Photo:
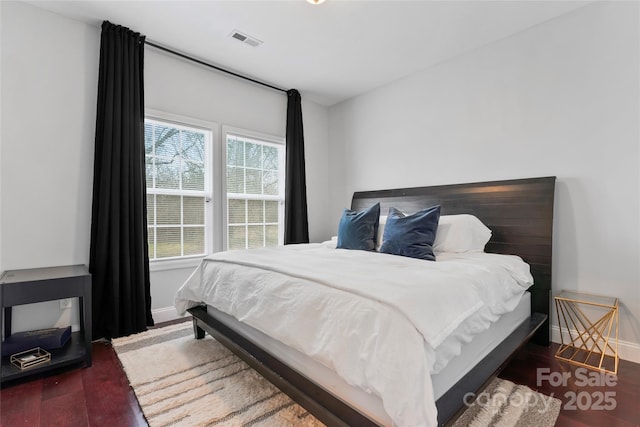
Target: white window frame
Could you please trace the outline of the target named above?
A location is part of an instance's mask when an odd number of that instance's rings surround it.
[[[166,123],[177,127],[196,128],[208,132],[210,136],[209,144],[205,143],[205,170],[209,172],[204,184],[205,192],[205,257],[221,247],[218,237],[221,233],[216,211],[221,200],[220,187],[221,178],[220,167],[215,166],[221,164],[219,135],[219,125],[214,122],[205,121],[152,109],[145,109],[145,121],[148,119]],[[184,268],[189,268],[197,266],[203,257],[202,255],[193,255],[149,260],[150,271],[155,271]],[[188,195],[189,190],[172,190],[154,189],[154,194],[175,194]]]
[[[222,222],[222,246],[225,251],[228,246],[228,201],[229,197],[237,196],[239,198],[250,200],[274,200],[279,202],[279,212],[278,223],[279,227],[278,242],[279,245],[284,244],[284,207],[285,199],[286,139],[283,137],[279,137],[258,132],[225,125],[222,128],[222,163],[223,167],[222,176],[223,201]],[[279,161],[281,166],[278,176],[280,193],[279,195],[267,195],[236,193],[227,193],[226,171],[227,167],[227,138],[230,135],[255,141],[262,144],[271,145],[281,148]]]

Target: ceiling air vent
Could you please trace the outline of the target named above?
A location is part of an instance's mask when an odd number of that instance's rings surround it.
[[[229,36],[253,47],[256,47],[263,43],[263,42],[253,37],[247,35],[236,30],[234,30]]]

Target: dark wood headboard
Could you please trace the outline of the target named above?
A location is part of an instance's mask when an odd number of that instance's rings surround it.
[[[437,204],[441,205],[441,215],[466,213],[475,215],[492,230],[492,237],[485,248],[486,252],[518,255],[531,266],[534,283],[530,290],[532,298],[532,311],[549,315],[552,281],[552,248],[555,177],[536,178],[424,187],[360,192],[353,193],[352,209],[360,210],[370,206],[377,202],[381,203],[381,215],[385,215],[392,206],[406,213],[411,213]],[[533,339],[538,344],[549,345],[550,326],[548,321],[538,331]]]

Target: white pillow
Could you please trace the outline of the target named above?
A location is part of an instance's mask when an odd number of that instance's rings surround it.
[[[335,249],[337,245],[337,236],[332,236],[330,240],[321,242],[322,245],[330,248],[334,248]]]
[[[448,252],[452,253],[469,252],[482,252],[492,233],[476,216],[468,214],[461,214],[459,215],[444,215],[440,217],[439,223],[433,248],[434,252]]]
[[[378,251],[382,245],[383,239],[384,230],[387,218],[386,214],[385,216],[380,216],[379,223],[377,238],[375,250]]]

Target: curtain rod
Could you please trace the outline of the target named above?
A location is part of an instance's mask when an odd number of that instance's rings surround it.
[[[287,93],[287,90],[266,83],[231,71],[200,60],[179,52],[157,44],[145,39],[145,44],[146,44],[158,49],[185,59],[228,74],[275,90]]]

